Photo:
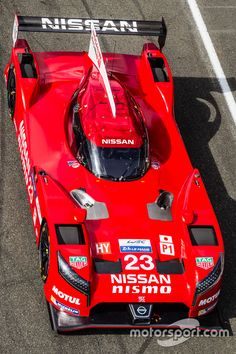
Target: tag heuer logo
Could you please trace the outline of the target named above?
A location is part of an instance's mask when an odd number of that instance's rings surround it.
[[[214,262],[213,257],[197,257],[196,259],[196,263],[197,267],[199,267],[203,269],[207,270],[213,267],[214,266]]]
[[[87,257],[85,256],[70,256],[69,258],[69,262],[70,266],[75,267],[73,268],[81,269],[88,265],[87,261]]]

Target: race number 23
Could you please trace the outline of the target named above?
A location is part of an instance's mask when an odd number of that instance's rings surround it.
[[[148,255],[142,255],[139,257],[136,256],[131,254],[129,254],[124,257],[124,261],[127,262],[128,262],[125,267],[126,270],[137,270],[141,269],[146,270],[150,270],[154,269],[154,265],[152,257]]]

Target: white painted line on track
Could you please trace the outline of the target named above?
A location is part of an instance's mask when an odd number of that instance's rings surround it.
[[[228,83],[220,62],[211,39],[208,32],[207,28],[205,24],[198,6],[196,0],[186,0],[189,6],[193,17],[195,22],[198,29],[204,45],[213,68],[216,76],[219,82],[221,89],[230,112],[232,117],[236,126],[236,104],[235,100]]]

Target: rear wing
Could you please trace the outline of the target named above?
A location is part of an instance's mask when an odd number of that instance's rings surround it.
[[[164,46],[167,34],[167,30],[164,18],[160,21],[149,21],[131,20],[109,19],[100,19],[78,18],[44,17],[18,16],[16,14],[13,27],[13,46],[15,46],[19,31],[30,32],[46,32],[79,33],[86,33],[90,34],[91,30],[91,22],[93,24],[97,34],[122,35],[156,36],[159,36],[158,41],[161,51]]]

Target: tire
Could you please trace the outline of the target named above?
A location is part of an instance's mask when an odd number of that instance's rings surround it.
[[[7,96],[9,113],[12,119],[14,117],[16,100],[16,81],[15,72],[14,68],[10,68],[8,75],[7,88]]]
[[[39,255],[40,271],[41,277],[44,283],[45,282],[46,282],[48,274],[49,269],[50,257],[50,252],[49,233],[48,226],[46,222],[45,222],[42,227],[40,234],[39,251]]]

